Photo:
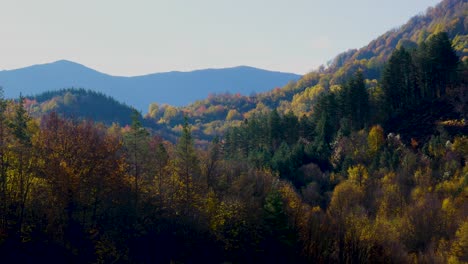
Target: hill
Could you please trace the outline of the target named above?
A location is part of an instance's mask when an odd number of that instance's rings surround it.
[[[440,32],[447,32],[448,36],[452,41],[452,45],[462,61],[467,61],[468,49],[468,25],[466,18],[467,2],[462,0],[445,0],[423,13],[412,18],[404,25],[389,31],[378,37],[366,46],[356,50],[350,50],[339,55],[329,63],[327,67],[322,67],[318,70],[307,74],[297,81],[289,83],[281,88],[275,89],[252,96],[243,96],[228,94],[219,94],[196,102],[185,107],[173,107],[157,105],[152,106],[147,117],[158,123],[164,123],[175,129],[183,119],[184,114],[190,115],[195,131],[201,130],[204,135],[213,135],[222,133],[227,127],[240,124],[242,120],[276,109],[283,114],[291,112],[298,116],[312,116],[313,108],[322,92],[340,89],[341,85],[359,70],[363,72],[366,86],[373,95],[378,97],[381,76],[385,64],[392,53],[396,48],[403,47],[413,49],[420,44],[427,41]]]
[[[380,79],[383,64],[387,61],[393,50],[400,47],[413,48],[422,42],[426,41],[434,35],[441,32],[447,32],[449,37],[453,40],[453,46],[462,60],[466,59],[468,55],[468,37],[467,33],[468,27],[467,18],[468,3],[463,0],[444,0],[434,7],[428,8],[426,12],[415,16],[403,25],[387,32],[372,41],[366,46],[359,49],[355,49],[349,50],[339,55],[329,63],[328,67],[325,72],[331,75],[330,84],[338,84],[349,77],[358,68],[364,70],[368,79]]]
[[[306,74],[296,82],[290,82],[285,86],[254,95],[246,96],[247,92],[238,94],[230,93],[216,93],[214,89],[212,94],[187,106],[181,106],[157,103],[150,104],[145,123],[148,127],[160,130],[164,128],[164,134],[180,133],[184,115],[188,116],[195,136],[200,139],[209,139],[216,135],[222,135],[228,127],[240,125],[244,120],[269,112],[274,109],[283,114],[291,112],[299,117],[312,115],[315,104],[322,93],[327,91],[340,89],[342,83],[355,73],[358,69],[363,71],[366,85],[374,99],[378,96],[380,89],[379,83],[384,65],[393,50],[402,46],[411,49],[419,44],[428,40],[442,30],[446,30],[459,57],[466,60],[467,44],[467,27],[463,13],[467,6],[466,1],[445,0],[433,8],[429,8],[427,12],[414,17],[409,22],[402,26],[386,33],[359,50],[352,50],[339,55],[325,68]],[[212,76],[223,73],[230,73],[233,80],[235,74],[246,76],[253,68],[240,67],[231,69],[197,71],[188,73],[175,72],[130,78],[144,79],[159,78],[168,80],[174,78],[178,85],[187,80],[185,87],[196,87],[190,83],[199,83],[195,80],[204,76],[205,87],[209,87]],[[74,68],[77,76],[84,76],[90,79],[105,75],[71,62],[61,61],[52,64],[47,67],[56,67],[56,72],[60,72],[60,64],[68,64],[67,69]],[[120,89],[103,91],[107,94],[113,94],[118,101],[128,102],[131,98],[141,96],[146,102],[157,101],[150,96],[143,96],[137,92],[128,96],[127,101],[118,96]],[[66,73],[60,73],[59,77],[50,76],[51,81],[67,80]],[[42,66],[34,66],[22,71],[37,71],[35,67],[42,69]],[[178,92],[179,97],[186,96],[185,92]],[[108,122],[107,119],[94,119],[98,121]],[[165,89],[165,92],[175,92],[171,89]],[[107,76],[111,78],[127,78]],[[216,83],[223,80],[213,80]],[[128,122],[118,122],[123,125]],[[191,88],[190,91],[198,92]],[[371,103],[378,104],[375,100]],[[123,118],[129,118],[129,114]]]
[[[118,123],[123,126],[131,124],[131,116],[134,108],[119,102],[112,98],[101,93],[82,89],[61,89],[63,90],[45,92],[34,96],[27,97],[25,100],[25,108],[34,116],[41,116],[49,113],[53,111],[59,113],[65,117],[79,119],[86,119],[101,122],[107,125],[114,123]]]
[[[142,263],[467,263],[468,207],[468,131],[466,126],[468,98],[468,63],[461,62],[446,31],[434,34],[414,48],[396,48],[385,63],[380,81],[370,79],[364,67],[343,82],[331,83],[332,73],[322,71],[309,74],[296,83],[256,96],[225,94],[214,95],[187,107],[152,104],[145,121],[181,133],[171,142],[147,129],[148,124],[132,118],[131,126],[106,126],[85,120],[71,119],[52,113],[33,119],[29,114],[37,109],[38,115],[59,108],[62,114],[91,110],[97,115],[109,107],[117,116],[133,110],[100,93],[73,89],[50,92],[22,101],[0,99],[0,263],[105,263],[109,262]],[[195,140],[198,134],[218,133],[226,126],[224,135],[199,149]]]
[[[6,98],[16,98],[21,92],[25,95],[33,95],[48,91],[54,91],[66,88],[75,87],[88,89],[109,95],[120,101],[132,106],[143,112],[147,110],[149,104],[153,102],[164,103],[177,106],[186,105],[199,99],[205,98],[211,93],[239,93],[245,95],[267,91],[276,87],[280,87],[291,81],[297,80],[300,76],[295,74],[270,71],[244,66],[230,68],[198,70],[190,72],[177,72],[157,73],[140,76],[130,77],[113,76],[99,72],[77,63],[64,60],[33,66],[19,69],[0,71],[0,85],[4,87]]]

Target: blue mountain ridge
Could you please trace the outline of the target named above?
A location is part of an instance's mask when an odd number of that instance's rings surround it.
[[[245,66],[217,69],[207,69],[184,72],[175,71],[130,77],[114,76],[97,71],[77,63],[65,60],[61,60],[51,63],[41,64],[13,70],[6,70],[0,71],[0,86],[4,87],[5,98],[17,98],[21,92],[24,95],[33,95],[48,91],[52,91],[71,87],[88,89],[106,94],[113,97],[117,100],[132,106],[145,113],[150,103],[156,102],[160,104],[165,103],[176,106],[182,106],[205,98],[211,93],[239,93],[245,95],[267,91],[277,87],[281,87],[291,81],[298,80],[301,76],[296,74],[270,71]]]

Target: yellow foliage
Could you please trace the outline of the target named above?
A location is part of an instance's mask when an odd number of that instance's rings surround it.
[[[347,215],[354,208],[359,206],[361,202],[364,195],[363,191],[356,185],[349,181],[344,181],[335,187],[329,208],[329,212],[334,216],[339,217],[343,217]]]
[[[373,157],[377,152],[384,144],[385,143],[384,132],[381,126],[377,125],[372,127],[370,131],[367,139],[370,153]]]
[[[468,221],[464,221],[463,223],[457,231],[456,234],[456,239],[454,243],[452,244],[451,255],[452,253],[451,259],[452,263],[464,263],[468,262]]]
[[[232,120],[241,118],[241,116],[239,112],[235,109],[230,109],[226,117],[226,121],[230,121]]]
[[[313,214],[322,212],[322,209],[318,206],[316,206],[312,208],[311,211]]]
[[[404,199],[399,186],[396,182],[396,174],[392,172],[387,174],[380,180],[382,187],[382,196],[380,200],[380,204],[378,213],[382,216],[387,217],[392,216],[392,217],[400,215],[402,211],[404,204]]]
[[[465,181],[463,177],[453,177],[452,179],[444,181],[436,185],[436,191],[442,195],[449,195],[454,196],[460,193],[460,190],[463,190],[465,183]]]
[[[330,87],[330,91],[333,93],[337,93],[342,89],[341,85],[333,85]]]
[[[348,177],[350,181],[359,185],[360,186],[366,185],[367,182],[369,178],[369,175],[367,169],[364,165],[360,164],[357,165],[349,168],[348,169]]]
[[[291,106],[293,110],[296,115],[302,115],[311,111],[312,109],[312,105],[321,93],[325,90],[323,86],[319,84],[312,87],[309,87],[302,92],[295,95],[294,96],[291,103]]]
[[[301,200],[297,193],[296,193],[290,185],[286,185],[281,186],[279,190],[280,193],[284,200],[286,200],[287,204],[288,207],[293,210],[297,210],[301,205]]]
[[[431,186],[431,169],[429,168],[425,168],[425,172],[420,169],[416,170],[415,174],[414,172],[414,177],[415,183],[419,186]]]
[[[452,145],[452,150],[456,152],[458,152],[466,158],[467,156],[468,158],[468,137],[466,136],[462,136],[460,137],[456,137]]]

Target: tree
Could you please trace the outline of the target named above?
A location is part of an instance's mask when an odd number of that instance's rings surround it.
[[[352,252],[347,249],[348,240],[355,238],[355,235],[347,236],[347,223],[359,215],[364,194],[361,188],[349,181],[344,181],[335,187],[328,211],[334,228],[336,243],[335,247],[338,254],[338,260],[340,263],[344,263]]]
[[[362,164],[358,164],[358,165],[348,168],[347,173],[348,171],[348,179],[352,182],[356,184],[361,188],[365,187],[366,186],[368,181],[369,181],[369,175],[367,169]]]
[[[161,204],[164,200],[165,202],[166,184],[168,176],[167,168],[169,163],[169,155],[160,137],[154,136],[149,143],[149,147],[152,158],[152,163],[154,166],[154,172],[157,189],[156,193],[159,197]]]
[[[456,233],[456,238],[452,246],[451,253],[451,257],[449,261],[449,262],[458,263],[468,262],[468,250],[467,252],[468,244],[468,221],[464,221],[460,226]]]
[[[336,94],[332,92],[331,92],[320,95],[318,100],[314,107],[314,115],[313,115],[316,126],[315,127],[315,141],[320,145],[327,145],[331,142],[334,137],[335,131],[337,131],[340,117],[339,112],[339,105]]]
[[[159,114],[160,109],[158,104],[156,103],[151,103],[149,106],[148,113],[148,117],[155,119]]]
[[[191,130],[186,116],[185,119],[182,130],[182,134],[178,141],[176,148],[176,154],[175,161],[176,169],[177,173],[180,178],[182,185],[183,190],[181,194],[182,195],[181,199],[183,207],[184,213],[188,215],[190,206],[194,203],[195,190],[194,185],[197,184],[200,176],[200,172],[199,161],[194,146],[194,142],[191,134]]]
[[[227,115],[226,116],[226,121],[231,121],[236,120],[241,118],[241,114],[235,109],[230,109]]]
[[[388,110],[393,112],[398,110],[407,109],[414,105],[419,103],[421,95],[417,85],[418,75],[417,77],[416,67],[413,61],[411,54],[402,47],[393,52],[383,72],[382,85],[385,97],[385,105]]]
[[[12,188],[14,197],[14,206],[17,207],[17,231],[20,232],[22,231],[26,203],[28,198],[33,177],[32,174],[32,168],[35,162],[33,161],[34,157],[31,152],[31,132],[28,126],[30,119],[23,105],[24,99],[20,94],[19,102],[16,106],[14,118],[11,123],[11,128],[14,138],[12,146],[12,154],[9,161],[11,165],[12,173],[11,182],[14,184]]]
[[[206,186],[209,188],[213,186],[214,180],[218,173],[218,163],[219,165],[221,159],[222,153],[221,143],[218,137],[215,137],[211,143],[211,144],[208,151],[208,156],[205,165],[205,170]]]
[[[134,110],[132,116],[132,123],[129,132],[125,135],[124,140],[124,144],[128,151],[128,160],[131,165],[129,169],[134,178],[135,203],[135,207],[137,210],[138,206],[140,193],[140,182],[144,179],[148,177],[147,163],[149,142],[149,134],[145,128],[142,125],[140,120],[141,116],[138,111]]]
[[[281,143],[282,137],[281,117],[279,115],[276,109],[274,109],[274,110],[270,112],[268,119],[269,130],[269,134],[268,135],[270,139],[271,149],[273,152],[277,150]]]
[[[86,121],[78,123],[58,117],[57,113],[52,113],[43,118],[40,131],[32,143],[39,156],[40,160],[36,169],[38,184],[35,188],[35,195],[46,199],[34,201],[38,207],[44,211],[39,211],[47,217],[47,228],[55,236],[69,242],[79,250],[82,240],[87,237],[85,233],[98,226],[115,224],[116,210],[126,210],[124,197],[119,195],[126,189],[123,183],[126,166],[120,154],[122,145],[117,137],[106,134],[104,129],[97,128],[92,122]],[[115,209],[118,204],[120,209]]]
[[[352,111],[351,117],[350,119],[354,128],[357,129],[362,129],[366,125],[369,115],[369,98],[367,90],[365,85],[364,78],[362,71],[358,71],[354,77],[350,80],[349,85],[350,90],[349,99],[351,99]]]
[[[7,102],[4,97],[3,87],[0,86],[0,229],[5,230],[7,227],[7,210],[8,206],[7,201],[7,175],[8,167],[7,154],[8,150],[7,146],[8,138],[8,129],[6,116]]]
[[[427,48],[428,61],[430,65],[430,69],[434,79],[434,93],[436,97],[443,96],[446,92],[447,88],[451,88],[455,82],[456,75],[455,71],[457,67],[459,61],[457,56],[453,48],[450,40],[446,32],[441,32],[429,38]]]
[[[369,150],[371,157],[372,157],[377,154],[377,152],[381,149],[385,142],[384,133],[383,129],[380,125],[376,125],[371,128],[371,129],[368,135],[367,140],[369,146]]]

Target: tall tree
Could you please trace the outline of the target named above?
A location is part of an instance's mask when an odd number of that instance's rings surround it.
[[[17,208],[17,231],[21,232],[23,224],[26,202],[29,195],[32,178],[31,172],[33,164],[33,156],[30,150],[31,144],[31,134],[28,128],[28,123],[30,119],[24,107],[24,97],[20,95],[19,101],[16,106],[14,118],[11,123],[12,132],[14,137],[13,144],[12,143],[13,156],[10,162],[13,165],[12,176],[13,187],[15,199],[15,204]]]
[[[354,129],[362,129],[365,125],[367,121],[369,114],[369,98],[365,84],[363,75],[362,71],[358,71],[354,77],[349,81],[348,85],[345,85],[344,93],[346,96],[345,102],[348,107],[343,107],[350,109],[349,118]]]
[[[166,186],[168,178],[168,173],[169,155],[167,151],[165,146],[164,146],[162,138],[158,137],[159,136],[154,136],[151,140],[149,145],[152,158],[152,163],[154,167],[155,184],[157,188],[156,193],[159,197],[160,203],[162,203],[165,201],[166,191]]]
[[[183,189],[181,199],[184,212],[188,215],[190,206],[195,202],[195,188],[198,183],[201,171],[199,166],[199,162],[195,148],[190,126],[188,123],[188,119],[189,118],[185,117],[184,124],[182,130],[182,134],[177,144],[176,149],[176,157],[175,159],[176,169],[181,181]]]
[[[213,184],[218,172],[217,172],[219,165],[221,159],[222,151],[221,143],[218,137],[215,137],[211,143],[211,144],[208,151],[208,156],[205,163],[205,170],[206,186],[209,188],[213,186]]]
[[[7,152],[8,151],[7,146],[7,135],[8,129],[6,115],[7,102],[4,97],[3,87],[0,86],[0,229],[6,230],[7,226],[7,210],[8,206],[7,201],[7,173],[8,169]]]
[[[131,165],[129,169],[131,174],[134,178],[135,205],[135,209],[139,208],[138,207],[140,195],[140,184],[143,179],[148,176],[146,166],[148,163],[145,161],[148,157],[149,139],[149,135],[148,131],[144,128],[140,120],[141,116],[138,111],[134,110],[132,114],[132,123],[129,132],[125,135],[124,140],[125,147],[128,151],[128,160]]]
[[[450,40],[446,32],[441,32],[429,38],[427,46],[427,53],[428,59],[430,66],[431,74],[433,74],[434,82],[434,92],[436,97],[443,96],[446,92],[446,88],[451,88],[455,81],[456,75],[455,71],[457,67],[459,61],[457,56],[453,48]]]

